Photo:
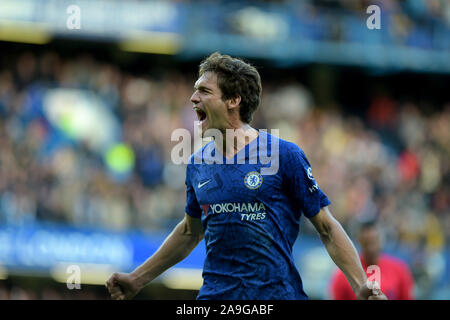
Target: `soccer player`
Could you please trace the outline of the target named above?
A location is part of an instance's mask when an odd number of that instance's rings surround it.
[[[301,213],[309,218],[317,230],[332,259],[344,273],[358,299],[387,299],[380,290],[370,289],[355,248],[343,229],[328,208],[330,201],[317,184],[312,175],[310,165],[303,151],[293,143],[285,141],[269,133],[252,128],[249,124],[260,102],[261,80],[256,68],[237,58],[214,53],[200,64],[199,73],[191,99],[204,137],[210,131],[215,139],[191,156],[186,172],[187,200],[184,219],[178,224],[155,253],[131,273],[113,273],[106,285],[113,299],[130,299],[160,274],[186,257],[204,237],[206,248],[206,257],[203,270],[203,284],[196,299],[232,299],[307,299],[299,273],[293,261],[292,247],[298,235]],[[233,134],[232,139],[217,139],[217,132],[225,137],[228,132]],[[264,160],[263,154],[271,159],[270,163]]]
[[[381,236],[376,221],[371,220],[361,224],[358,236],[358,241],[361,247],[361,262],[369,277],[375,276],[374,272],[379,272],[379,284],[382,290],[390,300],[410,300],[414,299],[413,294],[414,281],[408,266],[401,260],[381,252]],[[332,298],[336,300],[352,300],[356,299],[355,295],[345,278],[343,273],[337,270],[332,277],[330,284],[330,293]],[[376,266],[377,268],[368,269],[369,266]]]

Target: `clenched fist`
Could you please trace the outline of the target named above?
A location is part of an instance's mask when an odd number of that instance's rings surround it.
[[[358,291],[356,294],[357,299],[360,300],[388,300],[387,298],[379,288],[374,286],[370,285],[366,282]]]
[[[114,273],[106,282],[106,286],[113,300],[126,300],[131,299],[142,289],[138,286],[136,281],[132,275],[124,273]]]

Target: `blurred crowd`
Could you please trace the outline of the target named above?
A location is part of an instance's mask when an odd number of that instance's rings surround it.
[[[448,50],[450,46],[449,30],[450,26],[450,2],[446,0],[407,0],[403,1],[395,0],[322,0],[305,2],[299,1],[286,1],[297,13],[300,22],[313,25],[309,30],[315,38],[339,41],[355,41],[367,43],[377,43],[382,44],[391,43],[429,49],[441,49]],[[365,28],[361,28],[361,20],[366,20],[374,11],[366,12],[370,5],[378,5],[380,9],[381,28],[376,32],[371,32]],[[336,19],[337,12],[341,14],[340,18]]]
[[[240,35],[251,38],[278,41],[289,39],[303,42],[305,46],[311,45],[310,41],[328,44],[332,43],[357,44],[371,46],[364,54],[384,55],[383,51],[379,47],[399,49],[406,48],[416,48],[432,50],[450,50],[450,2],[446,0],[276,0],[256,1],[216,0],[210,1],[206,0],[201,2],[195,1],[188,2],[192,7],[193,14],[202,13],[187,26],[188,34],[193,35],[201,34],[206,26],[214,37],[214,33],[233,35]],[[367,27],[375,22],[379,22],[375,32]],[[193,41],[201,41],[201,37],[192,36]],[[377,5],[380,10],[374,11],[374,6],[368,10],[373,5]]]
[[[150,231],[166,231],[183,216],[185,201],[185,166],[171,162],[171,150],[179,141],[171,141],[171,133],[178,128],[186,128],[192,132],[196,118],[189,100],[195,80],[195,70],[189,75],[173,72],[155,76],[131,74],[111,64],[95,60],[88,56],[66,59],[53,52],[46,52],[38,57],[27,51],[15,58],[13,67],[0,69],[0,223],[20,225],[41,221],[61,222],[79,226],[90,226],[118,230],[137,228]],[[435,112],[425,114],[415,102],[399,102],[386,95],[373,97],[364,118],[344,113],[345,106],[330,108],[316,106],[309,90],[297,82],[277,86],[275,79],[263,79],[263,99],[252,124],[257,128],[279,128],[281,138],[293,141],[302,147],[312,164],[313,172],[321,187],[331,199],[334,213],[345,227],[352,228],[352,221],[378,216],[389,242],[440,250],[450,241],[450,192],[449,188],[450,168],[450,103],[439,107]],[[103,99],[119,122],[123,142],[131,147],[135,156],[133,171],[126,177],[119,179],[110,174],[103,158],[82,140],[74,141],[48,119],[42,110],[45,99],[41,99],[49,89],[62,88],[88,89]],[[98,119],[98,130],[102,131],[102,119]]]
[[[412,24],[417,23],[419,24],[426,21],[440,20],[445,23],[450,23],[450,4],[445,0],[312,0],[307,1],[310,5],[320,8],[332,8],[345,10],[349,12],[365,14],[367,8],[371,5],[379,5],[383,11],[395,12],[402,15],[402,19],[407,19]],[[298,3],[299,1],[293,0],[284,2]]]

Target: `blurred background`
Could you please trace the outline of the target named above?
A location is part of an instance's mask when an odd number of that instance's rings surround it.
[[[104,282],[113,271],[129,272],[151,255],[185,214],[185,166],[172,164],[170,154],[177,141],[171,141],[171,132],[178,127],[193,131],[194,114],[190,101],[199,62],[214,51],[242,57],[256,66],[262,75],[263,99],[252,124],[255,128],[280,129],[280,137],[297,143],[309,158],[315,178],[332,201],[331,210],[354,240],[358,222],[377,217],[382,229],[384,251],[405,260],[413,272],[416,299],[450,299],[450,291],[450,51],[450,2],[446,0],[409,0],[233,1],[1,0],[0,5],[0,299],[108,299]],[[301,230],[293,252],[307,292],[312,299],[329,299],[327,284],[335,267],[309,221],[302,218]],[[200,286],[205,245],[202,241],[191,256],[158,278],[138,295],[137,299],[194,299]],[[381,7],[381,29],[368,29],[366,8],[373,3]],[[66,284],[74,279],[70,264],[80,267],[81,288],[70,290]]]

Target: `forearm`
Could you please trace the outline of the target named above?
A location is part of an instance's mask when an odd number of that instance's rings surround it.
[[[359,288],[367,281],[367,277],[362,266],[357,252],[352,242],[338,221],[331,223],[325,232],[320,234],[321,239],[325,246],[330,256],[337,266],[342,270],[354,292],[356,293]]]
[[[141,265],[134,270],[131,275],[136,281],[139,287],[142,288],[166,270],[186,258],[201,240],[203,238],[198,234],[193,233],[188,228],[185,220],[184,220],[178,224],[156,252]]]

